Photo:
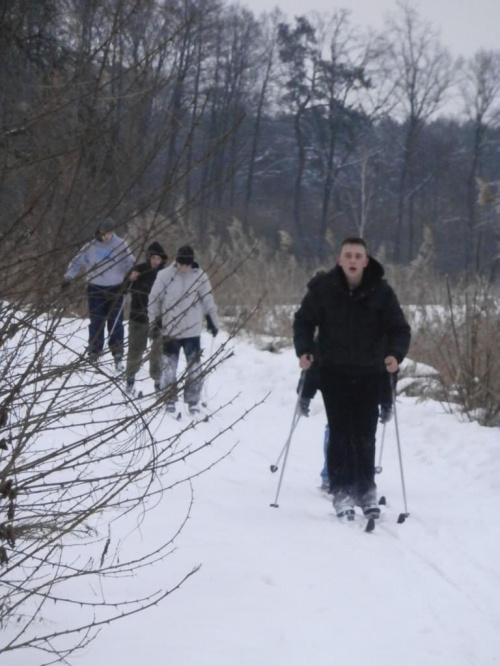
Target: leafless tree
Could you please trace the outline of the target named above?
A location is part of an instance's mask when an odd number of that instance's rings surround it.
[[[481,269],[481,255],[480,248],[482,227],[478,218],[477,195],[477,178],[483,176],[482,167],[482,156],[492,131],[500,126],[500,51],[480,51],[463,63],[460,87],[466,115],[473,128],[472,144],[470,151],[470,164],[467,180],[468,233],[466,237],[466,248],[467,268],[477,270]],[[487,210],[485,215],[489,216],[491,211]]]
[[[426,123],[442,106],[453,80],[453,61],[446,49],[442,47],[439,37],[432,25],[422,19],[411,3],[404,1],[398,3],[398,15],[388,21],[386,33],[388,41],[387,54],[391,61],[390,74],[394,83],[395,111],[404,123],[404,142],[401,148],[401,161],[398,194],[398,203],[395,236],[395,258],[399,261],[412,258],[415,248],[415,195],[422,183],[416,180],[415,161],[419,138]],[[408,233],[406,245],[404,241],[405,226]]]
[[[188,174],[215,153],[211,148],[200,150],[195,162],[184,159],[195,124],[188,112],[187,87],[179,89],[184,60],[177,60],[192,29],[192,15],[176,4],[114,0],[104,3],[51,0],[46,3],[6,3],[0,11],[0,81],[0,190],[0,584],[1,654],[37,650],[40,663],[54,663],[85,645],[103,625],[160,602],[183,580],[129,597],[111,586],[114,578],[135,573],[169,555],[171,542],[190,514],[189,492],[184,511],[169,534],[150,534],[143,550],[127,549],[122,532],[140,524],[152,504],[177,485],[186,484],[229,452],[222,440],[226,425],[202,442],[192,435],[197,423],[177,428],[165,426],[164,400],[151,396],[143,402],[130,402],[122,390],[122,381],[105,361],[96,369],[86,363],[80,285],[76,283],[66,298],[59,291],[66,260],[93,235],[95,220],[112,214],[138,257],[153,237],[169,246],[178,217],[189,203],[181,198]],[[226,344],[203,361],[203,373],[210,373],[232,353]],[[170,390],[182,392],[185,376]],[[160,214],[167,196],[169,217]],[[185,462],[200,458],[189,472]]]

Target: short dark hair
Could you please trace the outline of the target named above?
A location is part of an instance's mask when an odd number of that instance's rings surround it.
[[[340,250],[346,245],[350,244],[355,245],[360,245],[364,247],[365,248],[367,255],[368,253],[368,247],[366,242],[363,238],[359,237],[349,237],[344,239],[341,243]]]

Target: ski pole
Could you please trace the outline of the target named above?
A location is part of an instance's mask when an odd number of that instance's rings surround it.
[[[404,513],[402,513],[398,516],[397,523],[400,524],[404,523],[409,514],[408,510],[404,474],[402,457],[402,453],[399,432],[397,412],[396,402],[395,385],[394,377],[391,375],[391,385],[393,401],[393,407],[398,453],[403,496],[404,506]]]
[[[202,386],[202,400],[201,404],[205,409],[207,406],[207,400],[208,392],[207,385],[208,377],[208,373],[206,373],[204,379]],[[215,341],[215,337],[212,337],[209,354],[209,359],[211,359],[213,355],[213,350]]]
[[[295,428],[297,422],[301,415],[299,407],[302,394],[303,387],[304,381],[304,371],[302,371],[299,381],[297,392],[298,396],[293,417],[291,431],[290,435]],[[287,439],[277,459],[275,464],[270,464],[270,471],[273,473],[277,472],[279,467],[279,463],[284,454],[288,444],[288,439]]]
[[[108,339],[110,339],[111,338],[117,324],[118,320],[119,319],[124,308],[125,302],[125,295],[122,299],[122,302],[118,312],[115,317],[113,325],[110,332],[108,334]]]
[[[289,439],[287,439],[277,459],[275,464],[270,464],[270,471],[273,473],[277,472],[279,468],[279,464],[284,454],[289,443]],[[294,419],[292,422],[292,426],[290,435],[292,434],[298,421],[300,417],[300,413],[297,413],[297,409],[294,413]]]
[[[290,431],[288,437],[275,465],[270,465],[271,472],[276,472],[278,468],[278,464],[282,456],[284,455],[284,459],[278,484],[275,501],[269,505],[274,508],[279,508],[278,501],[281,488],[292,436],[301,415],[300,408],[300,402],[302,395],[302,391],[304,383],[304,379],[305,371],[302,371],[299,383],[298,395],[292,420]]]
[[[382,460],[384,444],[386,429],[386,422],[384,422],[380,448],[379,455],[378,465],[375,468],[375,472],[376,474],[380,474],[383,470],[383,468],[381,464]]]

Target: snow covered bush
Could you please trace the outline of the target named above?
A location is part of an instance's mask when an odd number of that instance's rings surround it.
[[[216,446],[216,439],[236,421],[222,424],[201,440],[194,436],[195,421],[178,422],[165,414],[163,399],[153,394],[133,402],[125,393],[123,377],[116,375],[111,358],[91,367],[85,357],[86,325],[82,320],[42,314],[36,306],[21,309],[5,301],[0,304],[0,578],[2,589],[0,605],[0,655],[21,650],[24,656],[38,650],[38,664],[64,659],[86,645],[101,627],[160,602],[195,572],[195,567],[168,577],[164,569],[154,588],[118,583],[129,578],[138,579],[143,568],[157,566],[173,551],[173,543],[190,515],[192,500],[191,480],[227,454],[227,445]],[[162,500],[168,505],[169,492],[182,485],[186,489],[181,507],[167,512],[163,529],[151,529],[147,521],[148,510]],[[204,372],[209,373],[232,352],[223,343],[213,355],[204,359]],[[80,609],[76,616],[65,611],[76,606]],[[182,392],[184,376],[174,390]]]

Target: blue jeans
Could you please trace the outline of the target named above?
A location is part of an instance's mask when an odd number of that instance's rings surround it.
[[[164,338],[162,355],[163,367],[160,385],[160,390],[167,390],[175,384],[177,380],[177,368],[181,349],[183,349],[186,359],[186,371],[184,385],[184,401],[190,405],[195,405],[199,402],[203,383],[203,379],[201,371],[201,353],[200,336],[186,338],[174,339]],[[169,402],[175,402],[175,396],[166,396]]]
[[[124,341],[123,312],[123,289],[121,285],[105,287],[89,284],[87,288],[88,305],[90,321],[89,328],[89,353],[101,353],[104,348],[104,332],[107,325],[108,332],[108,345],[113,355],[123,355]]]

